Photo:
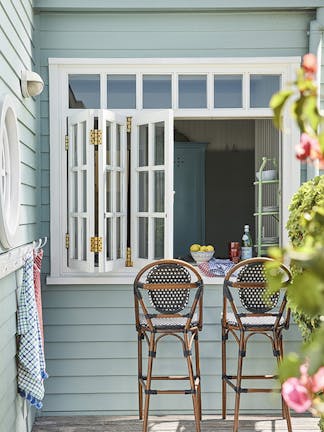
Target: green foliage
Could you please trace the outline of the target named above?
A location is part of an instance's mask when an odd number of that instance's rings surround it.
[[[324,201],[324,176],[322,175],[303,183],[293,197],[289,207],[289,218],[286,227],[288,231],[288,236],[293,247],[297,247],[303,245],[305,240],[307,218],[309,214],[315,206],[323,205]]]
[[[284,250],[272,250],[272,256],[279,262],[289,259],[293,273],[293,279],[287,290],[288,301],[301,330],[305,341],[301,348],[301,352],[287,355],[283,360],[279,369],[279,376],[282,383],[291,376],[300,377],[300,364],[307,362],[309,374],[313,374],[324,365],[324,217],[324,176],[318,176],[302,185],[294,196],[289,207],[290,214],[287,226],[291,247]],[[315,76],[317,68],[316,57],[312,54],[308,54],[303,57],[302,67],[298,70],[296,79],[288,89],[280,91],[273,96],[270,103],[274,116],[274,124],[278,127],[282,127],[282,114],[289,101],[292,115],[300,130],[301,137],[296,156],[302,160],[308,160],[314,162],[317,158],[324,165],[324,117],[320,114],[317,104],[318,95]],[[324,430],[324,407],[323,392],[319,392],[312,400],[312,412],[322,417],[319,423],[320,430]],[[269,268],[271,292],[275,291],[279,285],[278,279]]]
[[[324,118],[319,111],[317,101],[318,97],[316,81],[308,76],[303,68],[300,68],[297,72],[297,79],[291,84],[290,88],[284,89],[274,94],[271,99],[269,105],[273,112],[273,121],[275,126],[280,129],[282,128],[282,123],[283,111],[288,102],[291,102],[291,114],[298,125],[301,133],[305,133],[312,137],[317,137],[322,154],[324,151]],[[297,95],[295,99],[291,98]]]

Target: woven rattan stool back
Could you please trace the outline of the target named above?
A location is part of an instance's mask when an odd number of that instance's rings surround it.
[[[187,306],[189,298],[189,289],[182,289],[178,290],[149,290],[149,296],[151,303],[158,312],[171,314],[180,312]],[[191,279],[191,276],[188,270],[184,267],[177,264],[169,263],[161,264],[153,268],[148,274],[146,279],[149,284],[183,284],[190,283]]]
[[[252,288],[244,287],[244,289],[239,289],[239,297],[242,304],[249,312],[260,313],[268,312],[277,306],[279,298],[279,293],[271,294],[273,295],[268,294],[266,288]],[[249,263],[241,269],[237,277],[237,282],[247,282],[266,284],[266,278],[264,264],[262,261],[257,263]]]

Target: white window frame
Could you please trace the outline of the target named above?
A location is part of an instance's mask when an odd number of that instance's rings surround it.
[[[166,58],[142,59],[49,58],[50,144],[50,165],[51,187],[50,195],[51,209],[50,217],[51,231],[51,274],[46,281],[50,284],[130,283],[138,268],[134,267],[122,269],[118,272],[102,274],[95,277],[83,274],[66,275],[63,270],[63,262],[66,252],[65,248],[66,214],[64,207],[66,200],[66,174],[64,140],[66,131],[64,119],[73,111],[68,108],[68,74],[101,74],[101,108],[106,108],[106,76],[110,74],[136,75],[136,110],[112,110],[122,115],[133,116],[140,112],[156,111],[139,109],[142,105],[142,85],[141,76],[149,74],[172,74],[172,111],[175,119],[225,119],[272,118],[271,108],[249,108],[249,74],[281,75],[282,88],[293,81],[296,69],[300,66],[300,57],[254,57],[250,58]],[[282,213],[281,238],[284,245],[289,242],[285,227],[288,216],[288,204],[294,192],[298,189],[300,182],[300,165],[294,156],[294,148],[299,139],[299,132],[297,127],[286,111],[284,117],[285,130],[281,140],[281,155],[282,189],[281,193]],[[177,74],[207,75],[207,109],[181,109],[177,108],[178,96]],[[213,108],[213,75],[234,75],[243,74],[242,90],[243,108]]]

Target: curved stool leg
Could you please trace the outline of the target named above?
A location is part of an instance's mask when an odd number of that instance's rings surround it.
[[[291,421],[290,411],[288,406],[282,397],[281,396],[282,404],[282,408],[283,416],[286,420],[288,432],[292,432],[292,428]],[[277,342],[279,355],[277,358],[278,364],[279,365],[283,357],[283,344],[282,335],[280,334],[277,338]]]
[[[196,429],[196,432],[200,432],[201,431],[200,426],[200,418],[199,411],[197,394],[195,386],[195,381],[194,377],[191,357],[190,350],[189,342],[188,338],[188,334],[184,334],[184,341],[185,355],[187,362],[189,376],[190,386],[192,393],[192,397],[194,413]]]
[[[198,405],[199,419],[201,422],[202,418],[201,395],[201,383],[200,364],[200,360],[199,343],[198,332],[194,336],[195,352],[196,372],[196,375],[199,381],[198,380],[197,391],[197,399]]]
[[[138,332],[138,393],[139,413],[139,419],[142,420],[143,416],[143,388],[139,378],[142,378],[143,374],[142,361],[142,350],[143,334],[140,332]]]
[[[238,432],[239,416],[239,415],[241,388],[243,362],[243,358],[245,355],[245,342],[244,333],[242,330],[240,337],[239,349],[238,358],[237,374],[236,385],[235,404],[234,415],[234,421],[233,432]]]
[[[145,390],[145,397],[143,425],[143,432],[147,432],[148,430],[148,415],[150,398],[151,382],[153,363],[153,359],[156,351],[155,340],[155,336],[153,332],[150,336],[149,351],[148,363],[147,376]]]
[[[226,420],[227,405],[226,407],[227,401],[227,385],[225,380],[226,372],[226,343],[227,335],[226,331],[222,326],[222,418]]]

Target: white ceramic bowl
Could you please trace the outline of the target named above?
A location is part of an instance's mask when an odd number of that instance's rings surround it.
[[[262,180],[264,181],[275,180],[278,178],[278,174],[277,170],[266,170],[262,172]],[[256,176],[257,180],[260,180],[260,173],[258,172],[256,172]]]
[[[193,252],[191,251],[192,258],[198,263],[206,262],[210,260],[213,256],[214,255],[214,251],[203,251]]]

